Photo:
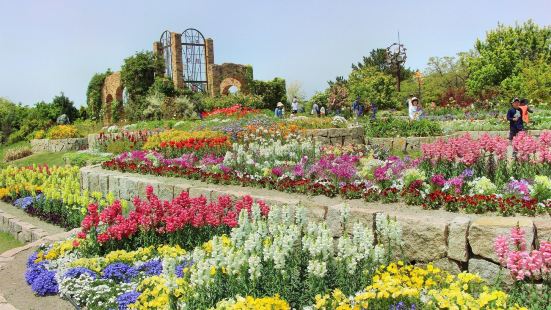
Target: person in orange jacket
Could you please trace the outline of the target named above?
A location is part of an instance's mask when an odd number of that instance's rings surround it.
[[[529,117],[528,113],[533,113],[533,110],[530,109],[527,104],[528,102],[528,100],[524,98],[520,102],[519,108],[521,109],[522,113],[522,118],[524,123],[527,124],[529,123]]]

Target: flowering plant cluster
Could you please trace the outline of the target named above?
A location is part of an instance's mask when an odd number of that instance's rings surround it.
[[[123,208],[120,201],[115,201],[110,205],[99,211],[97,204],[90,204],[81,225],[81,229],[74,243],[79,244],[89,252],[94,253],[104,253],[111,250],[126,249],[131,249],[141,246],[153,245],[162,243],[177,244],[190,248],[209,239],[215,235],[227,233],[231,227],[236,227],[239,213],[243,210],[250,212],[254,202],[250,196],[246,196],[234,202],[229,196],[221,196],[216,200],[209,203],[204,196],[191,198],[187,192],[183,192],[177,197],[170,201],[162,201],[153,192],[153,188],[149,185],[146,189],[146,200],[135,197],[133,201],[134,208],[127,216],[123,216]],[[263,201],[256,201],[263,217],[269,213],[269,208]]]
[[[238,118],[244,117],[249,114],[255,114],[261,112],[257,109],[255,109],[248,107],[243,107],[240,103],[232,106],[223,108],[218,108],[208,111],[202,112],[201,115],[204,118],[215,116],[221,116],[230,117],[234,116]]]
[[[86,213],[86,207],[91,203],[95,203],[102,207],[115,201],[113,195],[109,194],[104,197],[102,193],[85,191],[81,192],[80,183],[80,175],[78,167],[59,167],[37,166],[19,168],[10,166],[0,171],[0,199],[11,201],[17,207],[32,215],[65,228],[77,228]],[[120,201],[123,208],[127,209],[127,201]]]
[[[49,129],[47,133],[46,132],[46,137],[49,139],[59,139],[76,138],[80,136],[78,132],[78,129],[73,125],[58,125]]]
[[[527,309],[508,302],[508,295],[503,291],[491,288],[477,275],[468,273],[460,273],[456,277],[429,264],[424,268],[404,264],[400,261],[379,268],[373,277],[372,283],[362,290],[357,292],[353,295],[347,295],[337,288],[329,294],[320,294],[315,297],[315,303],[308,309],[325,309],[329,310],[344,309],[487,309]]]
[[[307,223],[305,209],[296,209],[294,213],[288,207],[274,207],[266,217],[262,215],[261,207],[254,205],[250,213],[242,209],[238,224],[227,234],[217,236],[187,252],[179,246],[152,245],[134,250],[116,250],[100,255],[88,253],[71,239],[48,246],[42,246],[29,257],[25,277],[34,292],[40,296],[56,294],[71,298],[79,305],[91,309],[291,309],[380,309],[392,306],[396,309],[439,308],[498,309],[525,309],[509,303],[507,293],[486,286],[480,277],[467,273],[452,276],[431,265],[423,268],[391,262],[402,245],[400,227],[391,218],[377,217],[377,231],[373,232],[362,224],[350,222],[348,208],[343,207],[340,218],[341,236],[335,241],[326,223]]]
[[[495,239],[494,248],[502,266],[507,268],[515,279],[519,281],[530,279],[534,280],[538,279],[542,279],[549,285],[551,281],[551,241],[542,240],[539,245],[539,249],[530,250],[527,248],[524,230],[517,226],[512,228],[509,236],[500,236]]]
[[[162,129],[156,129],[152,130],[126,130],[116,133],[111,133],[107,134],[102,131],[96,138],[97,142],[97,146],[100,151],[107,152],[117,154],[121,153],[125,151],[141,149],[148,139],[149,136],[154,135],[162,131]]]

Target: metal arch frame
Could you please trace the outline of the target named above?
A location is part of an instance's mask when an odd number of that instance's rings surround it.
[[[164,63],[165,65],[165,75],[173,79],[172,60],[171,39],[170,31],[166,30],[161,34],[160,40]]]
[[[183,71],[183,76],[184,84],[192,90],[206,92],[208,83],[207,70],[206,45],[204,36],[198,29],[192,28],[188,28],[181,33],[182,39],[182,56],[185,67]]]

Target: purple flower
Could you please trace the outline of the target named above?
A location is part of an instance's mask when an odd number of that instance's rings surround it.
[[[283,174],[283,167],[273,167],[272,170],[272,174],[273,174],[278,177],[281,177]]]
[[[134,277],[138,274],[138,271],[134,268],[124,263],[116,262],[118,263],[113,263],[105,267],[102,274],[102,278],[115,280],[121,282],[128,282]]]
[[[468,168],[464,170],[461,175],[466,178],[471,178],[474,174],[474,173],[473,169]]]
[[[127,310],[129,305],[135,303],[140,295],[142,294],[136,291],[131,291],[122,294],[117,297],[116,300],[118,305],[118,309],[121,310]]]
[[[33,253],[28,257],[27,262],[27,267],[29,268],[35,265],[35,260],[37,259],[38,253],[39,252],[35,252]]]
[[[92,278],[95,279],[97,278],[97,274],[91,270],[87,268],[81,267],[70,268],[64,275],[64,278],[78,278],[83,274],[87,275]]]
[[[416,309],[416,305],[414,304],[410,304],[412,305],[408,307],[404,302],[401,301],[395,304],[391,305],[389,309],[392,310],[414,310]]]
[[[56,273],[53,271],[45,270],[31,283],[31,288],[36,294],[40,296],[53,295],[58,294],[59,290],[58,284],[55,278]]]
[[[223,173],[227,174],[231,172],[232,169],[229,167],[222,164],[221,166],[220,164],[220,169]]]
[[[431,182],[436,185],[442,187],[444,186],[446,181],[444,176],[441,174],[436,174],[431,177]]]
[[[21,198],[15,200],[13,203],[13,205],[24,210],[33,205],[34,201],[35,201],[34,198],[35,197],[29,196]]]
[[[151,276],[157,275],[161,274],[163,269],[161,261],[158,259],[155,260],[151,260],[144,263],[136,269],[139,271],[143,271],[146,275]]]

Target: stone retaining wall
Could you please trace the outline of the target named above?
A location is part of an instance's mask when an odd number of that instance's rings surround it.
[[[344,203],[350,206],[351,220],[362,222],[376,229],[376,218],[389,216],[396,219],[402,226],[405,257],[414,262],[422,264],[434,261],[437,266],[452,272],[468,271],[477,272],[492,281],[497,275],[500,268],[493,249],[493,243],[496,236],[509,233],[510,229],[518,223],[526,232],[526,242],[533,249],[540,240],[551,240],[551,217],[507,217],[460,214],[437,210],[424,210],[418,207],[393,204],[368,203],[361,200],[345,200],[320,196],[311,197],[304,195],[284,193],[272,190],[234,186],[216,185],[178,178],[158,177],[105,170],[98,166],[81,168],[81,182],[83,190],[111,192],[116,196],[125,199],[131,199],[134,195],[144,196],[146,185],[152,185],[156,194],[162,199],[172,199],[184,190],[194,196],[203,195],[211,199],[227,194],[237,197],[250,194],[255,200],[263,200],[271,205],[285,204],[292,206],[301,205],[307,207],[309,219],[316,221],[326,220],[336,237],[341,233],[339,225],[340,211]],[[512,281],[511,277],[506,277],[506,281]],[[508,274],[502,271],[502,276]]]
[[[304,134],[305,136],[313,138],[317,142],[327,145],[336,145],[340,146],[350,144],[364,144],[365,131],[363,127],[359,126],[360,127],[344,128],[339,128],[317,129],[306,130]]]
[[[31,140],[31,148],[33,153],[46,152],[57,152],[76,151],[81,150],[88,149],[88,138],[71,138],[69,139],[57,139],[53,140],[49,139],[35,139]]]
[[[0,210],[0,231],[9,233],[15,238],[20,241],[24,243],[30,242],[34,241],[39,240],[48,235],[47,232],[33,225],[26,222],[20,220],[16,217],[5,212]]]

